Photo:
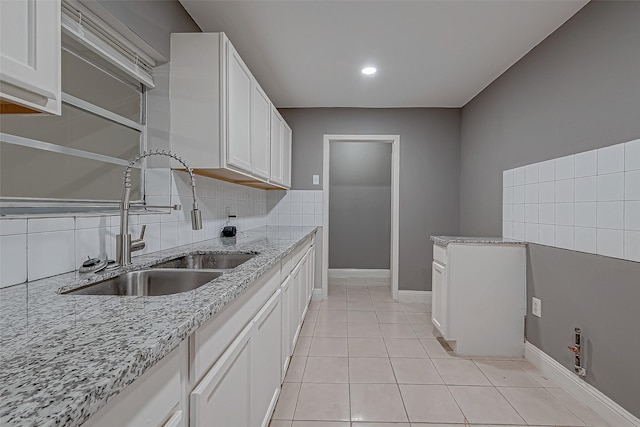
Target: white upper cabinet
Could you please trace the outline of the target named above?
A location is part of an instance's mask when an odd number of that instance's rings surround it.
[[[270,136],[271,106],[270,100],[255,80],[252,86],[251,135],[251,162],[255,174],[264,179],[270,179],[270,170],[271,156],[270,152],[271,140]]]
[[[0,104],[2,112],[14,113],[42,112],[60,115],[61,110],[60,48],[61,44],[60,30],[61,20],[61,8],[59,0],[0,0]]]
[[[242,169],[248,172],[252,172],[251,155],[251,139],[252,85],[253,78],[249,70],[231,44],[227,43],[227,91],[226,101],[227,149],[227,161],[228,165]]]
[[[291,169],[292,147],[292,132],[290,127],[283,121],[282,148],[283,152],[282,159],[283,181],[283,185],[288,188],[292,187],[291,186]]]
[[[283,184],[283,175],[282,171],[283,159],[283,149],[282,145],[283,125],[281,118],[275,107],[271,107],[271,160],[270,171],[271,182],[278,184]]]
[[[273,105],[224,33],[177,33],[171,35],[171,66],[170,81],[171,141],[172,149],[181,153],[183,157],[198,174],[261,188],[280,188],[287,187],[281,173],[274,179],[273,170],[280,171],[282,165],[291,161],[280,157],[286,154],[281,148],[284,132],[275,131],[276,141],[274,137],[272,110]],[[290,128],[284,124],[288,130],[290,139]]]

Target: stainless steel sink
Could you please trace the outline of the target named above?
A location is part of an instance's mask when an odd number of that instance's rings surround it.
[[[154,296],[174,294],[189,291],[197,288],[224,274],[219,271],[176,269],[149,269],[126,273],[73,291],[65,292],[65,294],[80,295],[108,295],[131,296]]]
[[[255,257],[257,254],[239,254],[217,253],[206,253],[202,254],[193,254],[187,255],[171,260],[160,263],[153,266],[155,268],[193,269],[199,270],[206,269],[228,270],[234,268]]]

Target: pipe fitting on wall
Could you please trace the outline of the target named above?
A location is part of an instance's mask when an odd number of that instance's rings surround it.
[[[568,349],[573,352],[575,356],[574,367],[574,372],[578,375],[582,377],[586,377],[586,369],[582,367],[581,342],[581,328],[574,328],[575,337],[574,342],[574,346],[568,346]]]

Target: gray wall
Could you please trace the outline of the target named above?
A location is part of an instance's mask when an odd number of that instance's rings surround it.
[[[391,181],[392,149],[391,144],[376,142],[336,142],[331,144],[330,156],[329,231],[329,268],[342,269],[390,269],[391,222]]]
[[[131,0],[127,1],[119,0],[97,0],[101,5],[168,60],[170,56],[170,33],[177,32],[201,32],[200,28],[177,0]]]
[[[304,109],[280,109],[281,113],[293,130],[292,169],[292,185],[294,189],[321,189],[312,185],[312,174],[322,175],[323,134],[371,134],[400,135],[400,179],[399,290],[431,290],[431,271],[432,247],[429,237],[434,234],[458,233],[459,221],[459,171],[460,109],[433,109],[429,108],[399,109],[314,108]]]
[[[608,1],[589,4],[462,109],[461,178],[461,233],[472,235],[501,235],[501,186],[503,170],[561,156],[640,138],[640,2]],[[640,300],[640,264],[536,245],[529,245],[528,302],[533,295],[542,299],[542,319],[527,315],[526,334],[528,340],[567,367],[572,367],[572,357],[566,346],[572,342],[572,331],[575,326],[582,327],[586,344],[587,380],[636,416],[640,416],[640,371],[629,367],[637,365],[640,346],[637,328],[640,322],[637,304]]]

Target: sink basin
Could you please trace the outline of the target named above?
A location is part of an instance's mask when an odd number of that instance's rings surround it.
[[[222,275],[224,273],[217,271],[174,269],[149,269],[147,270],[129,272],[88,286],[83,288],[67,292],[64,294],[81,295],[108,295],[131,296],[154,296],[174,294],[189,291],[197,288]]]
[[[204,269],[208,269],[227,270],[232,269],[255,257],[257,254],[237,254],[215,253],[206,253],[204,254],[195,254],[187,255],[171,260],[160,263],[153,266],[155,268],[193,269],[199,270]]]

